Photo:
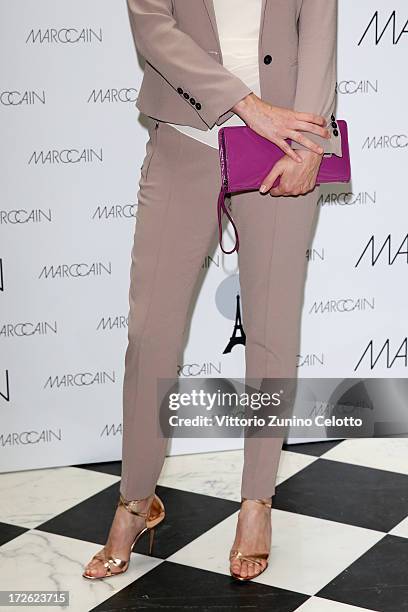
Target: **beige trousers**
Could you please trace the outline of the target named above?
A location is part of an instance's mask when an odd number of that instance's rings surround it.
[[[216,205],[220,184],[219,158],[217,150],[186,136],[169,125],[149,119],[149,137],[139,183],[137,216],[130,272],[128,336],[123,387],[123,432],[121,492],[127,500],[143,498],[153,493],[165,459],[167,439],[158,434],[157,377],[175,378],[182,350],[189,309],[204,258],[212,251],[218,237]],[[245,354],[246,377],[296,377],[302,303],[307,264],[306,251],[311,240],[318,199],[318,188],[302,196],[274,197],[254,191],[231,196],[231,210],[240,235],[239,266],[242,317],[246,338]],[[244,442],[244,465],[241,487],[241,497],[258,498],[273,495],[283,438],[264,437],[248,438]]]

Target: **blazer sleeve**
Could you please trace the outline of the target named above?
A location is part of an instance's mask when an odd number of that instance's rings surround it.
[[[135,45],[147,62],[164,77],[169,84],[179,93],[188,92],[199,104],[193,106],[208,127],[212,128],[219,118],[226,113],[240,100],[252,91],[244,83],[213,58],[187,34],[179,29],[172,13],[172,0],[127,0],[130,23]],[[192,105],[181,95],[186,104]]]
[[[303,132],[309,139],[323,147],[325,153],[334,153],[341,156],[341,135],[339,130],[334,129],[337,134],[333,133],[333,127],[330,123],[335,123],[336,86],[337,78],[337,0],[302,0],[298,24],[299,41],[298,46],[298,71],[294,110],[314,113],[324,116],[328,122],[327,126],[331,132],[331,138],[327,139],[308,132]],[[304,149],[304,146],[296,142],[292,142],[291,146],[295,149]]]

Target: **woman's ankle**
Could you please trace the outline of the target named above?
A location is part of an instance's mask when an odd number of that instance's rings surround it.
[[[256,496],[250,497],[242,496],[241,499],[241,503],[245,501],[250,501],[265,505],[272,504],[272,500],[273,496],[265,497],[254,497]]]

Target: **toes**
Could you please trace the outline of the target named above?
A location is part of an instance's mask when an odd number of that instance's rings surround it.
[[[257,571],[254,563],[248,563],[248,574],[250,577],[254,577],[258,572]]]
[[[241,565],[241,571],[240,573],[241,577],[245,578],[248,577],[248,562],[244,561],[243,561]]]
[[[88,575],[95,576],[103,575],[105,572],[105,568],[101,559],[95,558],[87,565],[85,569],[85,573]]]
[[[242,570],[242,562],[239,560],[234,560],[232,564],[232,570],[236,576],[241,576]]]
[[[99,575],[98,567],[94,566],[90,566],[92,567],[87,567],[85,571],[86,574],[94,576]]]
[[[256,568],[256,564],[252,563],[253,562],[248,562],[248,576],[249,578],[253,578],[257,573]]]
[[[262,571],[266,569],[267,564],[266,560],[262,559],[260,564],[253,562],[234,558],[231,560],[230,565],[231,572],[238,576],[242,578],[253,578],[259,575]]]

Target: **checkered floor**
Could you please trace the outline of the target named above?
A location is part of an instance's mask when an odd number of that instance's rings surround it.
[[[363,610],[382,612],[408,612],[408,439],[364,439],[285,446],[282,454],[272,517],[273,530],[270,566],[260,577],[248,583],[238,583],[229,577],[227,558],[232,543],[239,505],[240,477],[242,450],[167,458],[157,491],[166,506],[166,520],[157,528],[153,557],[146,555],[147,538],[142,538],[134,552],[128,572],[103,581],[86,581],[81,575],[85,563],[105,542],[118,496],[121,466],[119,462],[0,474],[2,497],[0,508],[0,579],[3,590],[43,589],[66,590],[70,592],[70,611],[187,610],[195,611],[268,610],[275,612],[349,612]]]

